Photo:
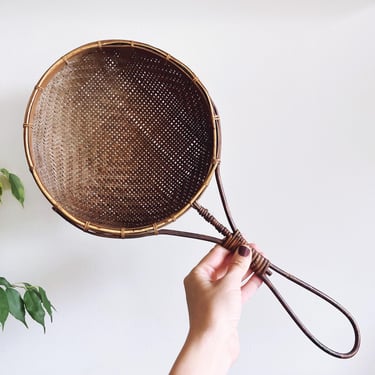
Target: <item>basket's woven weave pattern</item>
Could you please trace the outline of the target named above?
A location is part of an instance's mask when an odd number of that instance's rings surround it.
[[[149,51],[130,47],[126,48],[107,47],[94,49],[71,57],[65,66],[56,73],[42,91],[32,118],[32,141],[31,148],[38,176],[49,194],[72,215],[79,219],[110,227],[136,228],[154,224],[172,216],[187,205],[205,181],[213,158],[213,132],[208,101],[202,91],[184,71],[174,63]]]

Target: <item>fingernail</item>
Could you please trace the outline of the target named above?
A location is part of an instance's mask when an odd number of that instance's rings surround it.
[[[250,255],[250,250],[247,246],[241,245],[240,245],[238,249],[239,256],[240,255],[244,257],[246,257]]]

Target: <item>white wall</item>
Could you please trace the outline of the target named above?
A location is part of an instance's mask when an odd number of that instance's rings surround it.
[[[0,165],[12,170],[24,180],[27,189],[24,209],[6,195],[0,210],[0,274],[13,281],[27,281],[45,286],[58,310],[45,336],[40,327],[31,322],[29,331],[11,317],[0,337],[0,366],[3,374],[97,375],[102,374],[166,374],[183,341],[188,326],[182,279],[212,245],[192,240],[162,237],[133,240],[109,240],[88,235],[72,227],[52,211],[29,174],[23,152],[22,135],[23,114],[33,87],[44,71],[63,54],[87,42],[112,38],[131,39],[148,43],[167,51],[188,65],[207,87],[221,114],[223,135],[222,173],[228,199],[236,221],[249,240],[257,243],[273,262],[322,289],[342,303],[354,314],[362,329],[363,343],[359,354],[351,360],[334,359],[314,347],[298,330],[265,287],[245,308],[241,325],[242,353],[231,374],[304,375],[369,375],[375,373],[374,272],[375,153],[374,149],[375,93],[375,1],[356,0],[296,1],[145,1],[25,1],[1,1],[0,8],[1,57],[0,62]],[[344,320],[318,301],[274,276],[274,281],[323,341],[339,350],[347,350],[353,340]],[[190,212],[175,226],[211,233],[210,229]],[[201,201],[215,212],[221,212],[215,189],[210,189]]]

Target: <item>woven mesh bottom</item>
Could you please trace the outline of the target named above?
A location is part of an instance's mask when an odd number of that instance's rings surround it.
[[[186,206],[197,193],[206,179],[212,162],[214,136],[209,102],[199,86],[176,64],[148,50],[136,48],[105,47],[92,49],[69,58],[67,64],[54,74],[40,94],[32,117],[31,149],[36,171],[41,182],[50,196],[69,213],[80,220],[111,227],[137,228],[154,224],[172,216]]]

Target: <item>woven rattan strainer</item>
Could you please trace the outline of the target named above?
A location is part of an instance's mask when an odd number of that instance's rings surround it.
[[[102,236],[124,238],[161,234],[176,235],[201,239],[219,243],[231,250],[246,242],[235,225],[225,198],[219,171],[220,157],[220,127],[218,114],[206,89],[189,68],[165,52],[145,44],[130,41],[110,40],[84,45],[63,56],[46,72],[35,87],[26,111],[24,126],[24,137],[27,160],[36,183],[57,212],[71,223],[87,232]],[[360,343],[359,329],[349,312],[328,296],[272,264],[254,249],[251,269],[261,277],[296,323],[311,341],[327,353],[340,358],[351,358],[358,350]],[[346,316],[354,330],[354,346],[348,353],[337,352],[324,345],[311,334],[283,299],[270,280],[271,269],[327,301]],[[195,233],[165,229],[165,225],[174,221],[190,208],[194,209],[223,235],[223,239]],[[196,201],[208,185],[214,174],[231,231],[220,223]]]

